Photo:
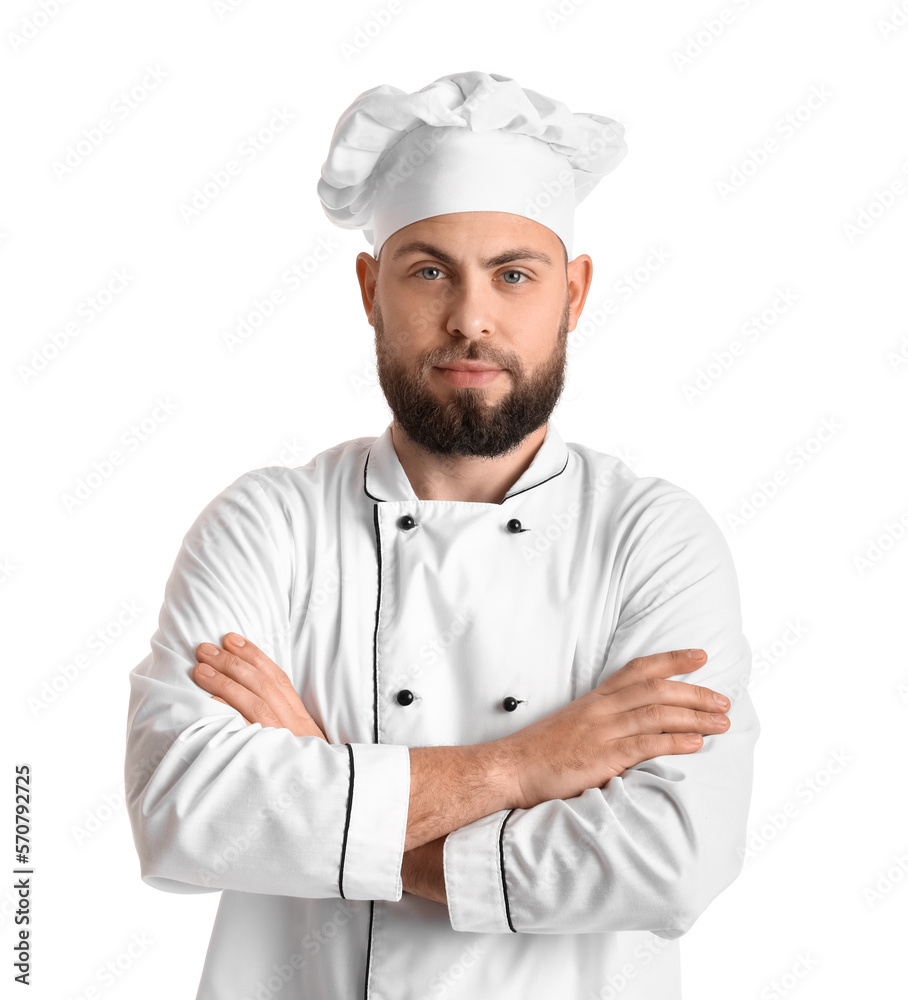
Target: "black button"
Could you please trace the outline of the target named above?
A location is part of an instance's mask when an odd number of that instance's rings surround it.
[[[511,696],[507,696],[502,702],[502,706],[505,710],[510,712],[515,710],[519,704],[518,700]]]
[[[512,533],[517,533],[523,530],[520,522],[517,518],[513,518],[508,521],[506,526],[508,531]]]
[[[409,705],[413,702],[414,698],[413,692],[407,689],[403,689],[397,693],[397,701],[400,705],[405,706]]]
[[[411,515],[403,515],[398,519],[397,524],[398,528],[405,530],[409,530],[415,527],[416,523],[414,519]]]

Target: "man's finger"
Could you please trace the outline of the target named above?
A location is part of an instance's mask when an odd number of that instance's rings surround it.
[[[234,632],[224,634],[225,649],[233,650],[241,660],[252,665],[274,685],[274,691],[282,698],[282,703],[297,719],[315,724],[294,686],[288,674],[249,639]],[[266,698],[266,693],[263,688],[258,693],[276,709],[269,694]],[[284,715],[283,707],[279,714]]]
[[[285,724],[271,703],[249,688],[241,681],[236,680],[225,667],[228,655],[223,651],[217,656],[208,655],[208,662],[202,661],[196,664],[193,670],[193,680],[212,696],[219,695],[224,703],[235,709],[248,722],[258,723],[265,727],[281,728]],[[211,667],[210,662],[217,663],[217,668]],[[214,671],[206,674],[206,670]]]
[[[286,673],[269,657],[257,646],[249,640],[235,632],[228,632],[223,636],[224,648],[233,651],[244,660],[267,674],[278,672],[287,677]]]
[[[628,686],[656,677],[666,678],[677,674],[688,673],[703,666],[707,659],[707,655],[703,649],[696,648],[670,651],[635,657],[601,683],[594,689],[600,694],[607,695],[612,694]]]
[[[247,642],[235,651],[209,643],[202,643],[195,648],[199,660],[213,668],[221,678],[219,689],[238,710],[252,709],[254,721],[265,723],[266,718],[277,720],[268,724],[281,726],[291,719],[309,717],[287,674],[257,647]],[[219,678],[212,677],[203,686],[207,688]],[[234,682],[240,688],[233,688]]]
[[[308,712],[288,675],[269,657],[254,644],[232,632],[224,636],[225,647],[219,647],[212,643],[201,643],[195,648],[199,661],[193,672],[193,678],[197,684],[239,712],[248,723],[260,723],[263,727],[287,728],[297,735],[314,735],[328,742],[327,737]]]

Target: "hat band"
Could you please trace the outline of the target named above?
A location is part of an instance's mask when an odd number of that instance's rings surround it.
[[[573,172],[568,159],[544,142],[527,134],[494,130],[475,132],[465,127],[423,125],[405,134],[381,159],[374,194],[374,253],[376,257],[386,239],[399,229],[426,218],[455,212],[484,211],[511,213],[531,219],[551,229],[562,241],[570,259],[573,238],[574,194]]]

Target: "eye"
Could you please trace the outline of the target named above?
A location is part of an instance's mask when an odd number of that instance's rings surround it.
[[[444,273],[439,267],[430,265],[420,268],[415,274],[420,275],[427,271],[433,271],[438,273],[439,275]],[[429,280],[435,280],[434,279],[426,279]]]
[[[521,271],[517,270],[510,270],[505,272],[504,271],[504,276],[513,275],[520,276],[530,280],[528,275]],[[525,283],[518,281],[508,281],[507,279],[505,283],[514,284]]]

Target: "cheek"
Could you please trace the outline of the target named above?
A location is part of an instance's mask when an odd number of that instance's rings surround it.
[[[402,328],[408,331],[413,339],[428,341],[431,335],[436,333],[446,325],[449,308],[449,296],[439,292],[409,297],[405,304],[405,308],[401,311]]]
[[[543,360],[551,354],[557,344],[562,318],[562,308],[554,309],[547,305],[538,304],[515,312],[508,322],[509,335],[515,349],[520,350],[528,359]]]
[[[383,317],[383,331],[381,336],[376,335],[376,344],[377,350],[396,365],[408,368],[418,364],[420,357],[434,345],[430,340],[428,329],[422,331],[420,322],[411,315],[396,315],[392,322]]]

